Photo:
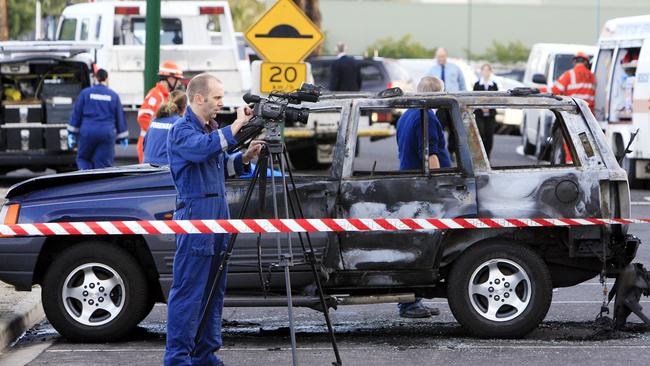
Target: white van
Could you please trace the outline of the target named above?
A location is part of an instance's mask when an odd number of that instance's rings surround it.
[[[593,46],[573,44],[538,43],[532,47],[524,74],[523,83],[528,87],[536,88],[543,92],[550,92],[554,82],[566,71],[573,67],[573,58],[577,52],[583,52],[592,57],[596,52],[597,48]],[[521,128],[522,141],[524,153],[537,155],[541,152],[553,122],[553,115],[547,111],[527,109],[524,113],[524,118]]]
[[[234,108],[243,104],[242,96],[250,84],[250,72],[246,73],[244,68],[249,67],[245,53],[240,51],[227,1],[161,1],[160,61],[171,61],[180,65],[187,79],[201,72],[210,72],[222,80],[225,87],[224,112],[234,112]],[[137,110],[144,97],[145,35],[146,1],[98,1],[69,5],[62,11],[56,34],[56,40],[83,44],[87,43],[102,44],[95,52],[96,65],[108,71],[110,86],[118,93],[125,108],[131,137],[139,136],[139,127],[135,121]]]
[[[605,131],[609,142],[616,154],[622,153],[630,140],[631,134],[638,129],[639,133],[624,161],[624,168],[628,171],[630,186],[637,186],[650,183],[650,15],[612,19],[605,23],[598,44],[599,49],[593,68],[596,78],[597,87],[595,102],[595,116]]]

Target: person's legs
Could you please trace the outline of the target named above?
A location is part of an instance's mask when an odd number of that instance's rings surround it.
[[[192,365],[220,365],[224,363],[214,354],[222,345],[222,339],[221,332],[223,307],[227,278],[227,268],[226,266],[221,277],[211,306],[206,317],[206,322],[204,330],[197,346],[196,355],[192,359]],[[222,257],[221,253],[213,256],[214,259],[211,265],[211,272],[202,303],[202,309],[207,302],[210,287],[214,278],[219,261]],[[227,244],[226,239],[221,239],[222,245],[224,249]],[[225,238],[225,235],[216,235]]]
[[[78,145],[76,161],[78,169],[82,170],[93,169],[94,167],[92,160],[95,150],[96,146],[96,142],[93,134],[85,129],[81,129],[78,140]]]
[[[496,124],[495,117],[488,117],[484,119],[484,127],[485,131],[484,144],[488,157],[490,157],[493,146],[495,127]]]
[[[427,318],[432,316],[439,315],[439,309],[426,306],[422,301],[422,298],[416,298],[415,302],[402,303],[398,303],[399,314],[401,317],[412,318]]]
[[[167,329],[166,349],[164,357],[164,364],[169,366],[188,365],[194,364],[189,354],[194,347],[194,338],[196,333],[206,286],[214,256],[199,256],[187,252],[175,254],[173,267],[173,281],[168,300]],[[178,235],[179,248],[182,241],[187,241],[191,235]]]
[[[107,130],[105,136],[98,136],[97,141],[97,145],[94,152],[92,159],[95,169],[111,167],[113,163],[115,151],[115,139],[114,134]],[[98,133],[102,133],[102,131],[98,131]]]

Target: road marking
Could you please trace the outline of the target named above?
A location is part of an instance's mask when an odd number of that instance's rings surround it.
[[[584,349],[650,349],[650,345],[604,345],[600,344],[588,345],[499,345],[490,344],[488,345],[468,345],[464,344],[455,346],[447,346],[425,345],[419,349],[444,350],[490,350],[517,349],[540,350]],[[105,350],[93,348],[94,349],[66,349],[46,350],[45,353],[78,353],[105,352],[109,353],[122,352],[163,352],[165,348],[129,348],[109,349]],[[267,347],[261,348],[253,347],[249,348],[241,347],[223,347],[218,352],[248,352],[252,351],[261,352],[275,352],[290,351],[290,348],[284,347]],[[331,351],[331,347],[298,347],[298,351]],[[339,347],[339,350],[351,351],[368,350],[376,351],[377,347]]]
[[[637,205],[639,206],[650,205],[650,202],[633,201],[632,203],[631,201],[631,205]]]
[[[7,348],[0,358],[0,366],[12,366],[25,365],[29,363],[34,360],[51,346],[53,342],[49,341],[47,342],[41,343],[25,347],[13,348]]]

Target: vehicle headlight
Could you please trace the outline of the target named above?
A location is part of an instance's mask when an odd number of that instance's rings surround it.
[[[0,223],[8,225],[17,223],[20,209],[20,204],[3,204],[0,210]]]

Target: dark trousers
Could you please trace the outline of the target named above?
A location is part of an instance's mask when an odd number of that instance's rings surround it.
[[[485,149],[489,159],[493,145],[495,126],[496,125],[495,116],[483,116],[482,111],[478,111],[475,114],[477,126]]]

